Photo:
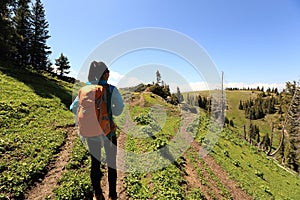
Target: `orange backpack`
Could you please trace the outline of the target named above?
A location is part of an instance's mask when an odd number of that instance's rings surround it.
[[[79,104],[77,114],[79,132],[82,136],[87,137],[92,137],[102,135],[108,135],[111,131],[115,131],[116,127],[112,119],[111,108],[110,103],[111,105],[111,93],[109,90],[109,85],[87,85],[80,89],[78,96],[79,100]]]

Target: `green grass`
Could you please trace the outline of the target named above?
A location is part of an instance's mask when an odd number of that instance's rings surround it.
[[[159,150],[169,143],[167,142],[174,136],[178,129],[180,118],[179,114],[175,115],[170,114],[173,112],[179,112],[178,108],[165,103],[162,99],[155,95],[149,94],[144,94],[144,108],[138,105],[132,108],[132,112],[130,112],[131,118],[136,120],[137,123],[145,121],[151,125],[153,123],[161,127],[159,129],[154,135],[156,137],[140,137],[142,133],[137,133],[132,130],[127,133],[127,140],[125,146],[126,152],[134,152],[143,156],[136,156],[129,154],[126,157],[126,166],[128,171],[125,175],[125,185],[127,193],[132,199],[183,199],[185,192],[183,176],[184,171],[181,167],[184,161],[180,158],[176,159],[176,164],[171,164],[167,157],[160,155]],[[156,119],[150,117],[147,113],[151,112],[151,108],[160,105],[167,115],[163,124],[158,124],[159,117]],[[137,126],[141,128],[148,125],[141,125],[137,124]],[[146,154],[150,152],[155,152],[152,154]],[[138,127],[134,130],[140,130]],[[166,166],[162,168],[159,166]],[[146,118],[150,118],[147,121]]]
[[[272,159],[255,147],[250,145],[239,138],[238,134],[229,129],[225,128],[221,134],[216,145],[214,147],[210,153],[223,168],[229,173],[232,178],[236,180],[241,187],[256,199],[299,199],[300,195],[300,180],[298,176],[285,170],[281,167]],[[202,131],[206,125],[207,117],[203,114],[199,130],[199,134],[198,138],[201,140],[206,131]]]
[[[62,128],[73,123],[73,117],[67,106],[71,101],[71,91],[72,85],[58,80],[48,76],[43,76],[27,70],[14,68],[16,66],[1,64],[0,69],[1,88],[0,99],[0,149],[1,153],[0,162],[0,170],[1,174],[0,183],[0,197],[3,198],[7,197],[20,198],[24,195],[24,191],[28,188],[30,184],[40,178],[45,173],[46,167],[50,162],[63,144],[66,136],[66,131]]]
[[[0,200],[9,197],[15,199],[22,199],[25,191],[32,183],[45,175],[47,165],[52,161],[65,141],[66,133],[64,127],[74,123],[73,114],[67,109],[71,102],[73,85],[59,80],[48,75],[42,75],[28,70],[18,69],[13,66],[1,63],[0,68],[1,87],[0,100],[0,149],[1,153],[0,160]],[[246,192],[256,199],[300,199],[300,181],[298,176],[282,168],[272,159],[259,150],[240,139],[243,132],[242,126],[249,121],[245,120],[244,111],[238,110],[239,101],[248,99],[256,95],[250,91],[226,91],[228,110],[225,116],[234,120],[235,128],[225,127],[211,153],[214,158]],[[157,159],[151,160],[145,156],[138,160],[129,156],[126,163],[127,169],[133,171],[125,173],[126,192],[133,199],[184,199],[204,199],[203,193],[197,189],[187,190],[184,180],[184,161],[180,156],[174,164],[169,165],[168,158],[161,156]],[[136,137],[135,129],[128,129],[125,150],[132,152],[154,152],[168,144],[171,139],[175,137],[181,119],[178,107],[168,104],[159,97],[147,92],[144,96],[144,107],[137,105],[131,108],[127,105],[124,112],[131,110],[130,116],[132,121],[139,115],[145,115],[158,107],[160,112],[154,118],[160,128],[155,134],[155,138],[146,137]],[[66,171],[54,191],[56,199],[80,199],[89,198],[91,194],[91,185],[89,177],[89,161],[87,151],[82,145],[78,138],[76,138],[70,161],[66,167]],[[264,134],[270,131],[270,120],[275,121],[278,115],[267,115],[264,120],[254,120]],[[197,137],[198,142],[208,142],[203,138],[207,132],[207,117],[202,114]],[[140,165],[144,164],[150,166],[165,165],[163,169],[150,170],[150,173],[136,172],[145,167]],[[119,131],[126,119],[123,115],[115,119],[120,126]],[[231,197],[223,186],[219,184],[219,188],[227,198]],[[212,173],[211,175],[216,182],[221,182]],[[170,152],[177,149],[168,148]],[[129,93],[124,92],[129,99]],[[200,159],[194,162],[202,163]],[[140,98],[137,93],[135,98]],[[202,95],[210,93],[206,91]],[[143,127],[139,124],[138,129]],[[210,168],[205,169],[210,172]]]
[[[229,119],[233,119],[236,126],[242,128],[244,124],[247,124],[248,122],[248,121],[245,117],[245,113],[243,110],[239,110],[238,107],[241,99],[241,101],[244,101],[251,99],[249,98],[254,98],[256,97],[256,93],[255,92],[253,93],[250,91],[246,91],[240,90],[242,91],[226,91],[226,97],[228,108],[227,112],[226,110],[226,115]]]

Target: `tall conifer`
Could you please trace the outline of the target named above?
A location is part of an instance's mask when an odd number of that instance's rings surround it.
[[[67,74],[71,71],[68,71],[70,68],[69,62],[67,57],[62,54],[64,53],[61,53],[60,57],[57,59],[54,60],[56,61],[55,64],[58,68],[57,67],[57,71],[59,71],[59,75],[62,76],[65,74]]]
[[[13,37],[12,37],[14,32],[12,20],[11,18],[13,9],[15,6],[16,2],[13,0],[1,0],[0,3],[0,59],[2,60],[6,60],[10,59],[13,52],[15,50],[13,42]]]
[[[14,38],[16,50],[15,59],[16,60],[20,67],[26,67],[29,63],[30,65],[30,40],[32,36],[31,17],[30,7],[29,6],[30,0],[19,0],[17,4],[17,7],[15,12],[14,21],[16,36],[15,40]]]
[[[48,55],[51,53],[50,48],[46,44],[47,39],[49,38],[48,23],[46,20],[45,15],[45,11],[43,5],[40,0],[36,0],[35,4],[33,5],[32,12],[32,25],[33,31],[31,39],[31,46],[30,50],[31,58],[31,63],[34,68],[38,70],[46,70],[47,68]]]

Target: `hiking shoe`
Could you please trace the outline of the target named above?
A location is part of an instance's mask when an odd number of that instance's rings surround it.
[[[117,194],[116,193],[112,195],[110,193],[109,195],[109,200],[117,200]]]
[[[93,199],[94,200],[105,200],[105,199],[102,193],[100,194],[94,194]]]

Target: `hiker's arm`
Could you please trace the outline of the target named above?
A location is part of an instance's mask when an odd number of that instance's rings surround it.
[[[78,96],[77,96],[70,106],[70,110],[75,114],[77,114],[77,110],[79,101]]]
[[[123,100],[117,88],[115,86],[112,93],[112,114],[116,116],[120,115],[122,112],[124,107]]]

